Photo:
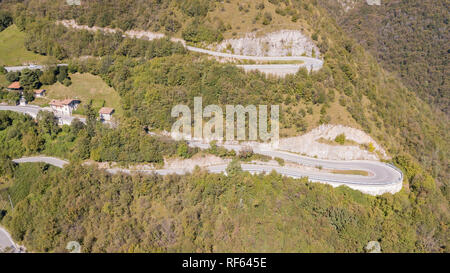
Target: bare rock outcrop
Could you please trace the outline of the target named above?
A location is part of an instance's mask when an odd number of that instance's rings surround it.
[[[379,160],[381,155],[382,158],[388,158],[385,150],[363,131],[353,128],[341,125],[322,125],[301,136],[280,139],[279,149],[292,152],[303,154],[307,156],[334,160]],[[337,145],[318,142],[322,139],[333,141],[339,134],[344,134],[347,140],[350,140],[357,144],[353,145]],[[359,145],[359,144],[372,145],[374,149],[373,152],[370,152]]]
[[[245,36],[241,38],[227,39],[216,45],[212,45],[208,48],[223,52],[232,53],[241,55],[254,56],[300,56],[319,57],[319,49],[309,37],[305,35],[300,31],[296,30],[281,30],[275,32],[269,33],[263,36],[259,36],[254,32],[246,34]]]
[[[374,6],[374,5],[379,6],[381,5],[381,0],[338,0],[338,1],[346,12],[354,8],[358,3],[365,2],[367,5]]]

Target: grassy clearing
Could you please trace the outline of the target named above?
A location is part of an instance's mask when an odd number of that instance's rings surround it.
[[[369,176],[369,173],[367,171],[357,170],[332,170],[334,171],[330,171],[334,174],[339,174],[356,175],[365,176]]]
[[[10,83],[6,80],[6,76],[4,74],[0,74],[0,87],[7,87]]]
[[[8,66],[21,65],[27,63],[43,63],[47,58],[46,56],[42,56],[34,53],[30,51],[26,50],[24,43],[25,41],[25,33],[21,32],[14,24],[0,33],[0,66]]]
[[[277,5],[270,3],[266,0],[257,1],[249,0],[231,0],[229,1],[223,1],[222,3],[218,3],[216,9],[208,14],[208,19],[211,21],[218,19],[231,24],[231,29],[226,31],[223,35],[225,39],[234,38],[243,36],[247,33],[257,31],[259,36],[270,32],[277,31],[281,29],[296,29],[300,30],[306,34],[310,34],[309,30],[304,28],[307,24],[300,18],[295,22],[292,21],[290,16],[283,16],[275,12],[276,8],[285,8],[284,2]],[[272,21],[267,25],[262,24],[262,16],[265,12],[269,12],[272,17]],[[260,3],[264,3],[264,9],[259,10],[255,7]],[[261,13],[260,18],[256,20],[258,13]]]
[[[36,99],[34,103],[43,106],[49,103],[53,99],[59,99],[74,98],[82,100],[82,105],[85,105],[91,101],[95,111],[102,107],[110,107],[115,108],[117,116],[121,116],[122,112],[119,96],[115,90],[107,85],[100,77],[87,73],[80,74],[80,73],[70,75],[73,84],[67,87],[58,82],[56,84],[49,86],[43,86],[42,88],[47,90],[46,97]]]
[[[302,132],[296,131],[294,127],[283,128],[282,126],[280,129],[280,137],[287,137],[296,136],[300,134],[303,134],[317,127],[317,124],[320,124],[319,120],[320,120],[321,115],[320,111],[322,106],[319,104],[306,103],[303,101],[296,101],[295,103],[288,106],[284,105],[279,110],[285,114],[290,113],[297,113],[294,117],[288,121],[291,124],[295,124],[297,116],[299,118],[303,116],[299,113],[302,109],[305,111],[305,115],[303,118],[307,125],[306,130]],[[336,98],[334,102],[330,103],[329,108],[327,108],[326,115],[330,117],[329,124],[339,124],[359,129],[362,127],[353,119],[351,115],[346,108],[340,105]],[[339,145],[332,140],[329,141],[334,145]],[[311,112],[308,112],[308,108],[310,108]],[[360,145],[356,143],[352,145]],[[329,142],[324,144],[330,144]]]

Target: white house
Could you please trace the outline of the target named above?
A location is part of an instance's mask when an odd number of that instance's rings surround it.
[[[71,115],[74,110],[76,110],[81,101],[73,99],[66,99],[61,101],[59,100],[53,100],[50,102],[50,106],[55,115]]]
[[[46,90],[44,89],[37,89],[39,90],[34,90],[34,97],[38,98],[39,97],[44,97],[45,95]]]
[[[99,112],[99,116],[101,121],[111,121],[112,117],[112,115],[115,111],[115,109],[114,108],[102,107]]]

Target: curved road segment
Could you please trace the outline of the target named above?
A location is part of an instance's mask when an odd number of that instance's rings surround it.
[[[345,185],[351,188],[373,195],[377,195],[389,192],[393,193],[397,192],[401,189],[403,177],[402,172],[392,166],[380,162],[372,161],[336,161],[308,158],[289,153],[277,151],[256,151],[254,152],[274,157],[278,157],[290,162],[297,163],[309,166],[322,166],[323,168],[339,170],[363,170],[368,172],[369,176],[338,174],[315,171],[307,171],[294,167],[265,165],[261,164],[241,164],[243,171],[247,171],[254,174],[259,173],[269,173],[274,171],[285,176],[296,178],[308,177],[310,181],[326,183],[335,186]],[[122,172],[129,174],[139,172],[139,173],[148,174],[156,173],[161,175],[176,174],[182,175],[189,172],[183,169],[170,169],[148,170],[133,171],[128,169],[116,168],[106,170],[113,174]],[[16,163],[26,163],[43,162],[61,168],[69,162],[57,158],[40,156],[26,157],[13,160]],[[204,167],[210,172],[215,173],[226,173],[227,164],[221,164]]]
[[[267,151],[256,149],[253,152],[274,157],[278,157],[290,162],[297,163],[308,166],[321,166],[325,168],[341,170],[364,170],[370,173],[370,176],[348,175],[309,171],[305,171],[294,167],[264,165],[256,164],[241,164],[242,169],[251,173],[268,173],[275,171],[285,176],[296,178],[308,177],[310,181],[325,183],[335,186],[345,185],[361,192],[373,195],[379,195],[387,192],[394,193],[400,191],[402,186],[403,175],[401,171],[394,167],[380,162],[372,161],[337,161],[309,158],[286,152],[278,151]],[[59,158],[40,156],[33,157],[25,157],[13,160],[16,163],[29,163],[44,162],[62,169],[68,162]],[[135,172],[139,172],[145,174],[151,174],[156,173],[161,175],[176,174],[182,175],[188,172],[182,169],[168,169],[137,171],[133,171],[126,169],[115,168],[106,170],[113,174],[122,172],[129,174]],[[17,248],[7,231],[0,227],[0,248],[11,247],[17,251]],[[226,164],[205,167],[209,172],[216,173],[226,173]],[[228,149],[235,149],[240,145],[229,145]]]
[[[263,72],[273,73],[279,70],[284,70],[296,72],[301,67],[305,67],[311,70],[316,71],[322,68],[323,64],[323,61],[319,59],[309,57],[299,56],[249,56],[232,54],[213,51],[190,46],[186,46],[186,49],[190,51],[206,54],[218,57],[229,58],[244,60],[261,61],[265,62],[276,61],[301,61],[304,63],[298,64],[267,64],[245,65],[237,65],[247,71],[252,70],[260,70]]]
[[[271,64],[239,65],[238,66],[243,68],[245,71],[258,70],[264,73],[274,74],[276,75],[283,76],[287,74],[295,74],[301,66],[311,70],[316,71],[322,68],[323,64],[323,60],[315,58],[302,56],[250,56],[233,54],[220,52],[186,45],[186,41],[179,38],[171,38],[171,41],[175,42],[179,42],[183,44],[187,50],[194,52],[205,54],[218,57],[235,59],[267,62],[274,61],[302,61],[302,64]],[[101,30],[107,33],[116,33],[117,29],[103,28],[94,26],[93,28],[85,25],[79,25],[72,21],[64,20],[57,22],[67,27],[86,30],[94,32]],[[150,40],[164,37],[165,35],[161,33],[154,33],[146,32],[147,34],[138,33],[134,31],[126,31],[123,35],[123,37],[127,37]]]
[[[361,170],[366,171],[371,175],[367,176],[338,174],[321,172],[307,171],[291,167],[250,164],[242,164],[242,170],[254,173],[268,173],[275,171],[283,175],[296,178],[307,177],[312,181],[325,183],[335,186],[345,185],[368,194],[377,195],[388,192],[393,193],[400,191],[402,185],[403,175],[401,171],[390,165],[375,161],[338,161],[310,158],[287,152],[270,149],[262,149],[258,147],[253,147],[253,152],[274,158],[277,157],[289,162],[295,163],[306,166],[335,170]],[[39,156],[17,159],[13,161],[17,163],[34,162],[44,162],[61,168],[69,162],[55,158],[49,157]],[[7,110],[19,112],[36,117],[37,113],[45,108],[34,106],[0,106],[0,110]],[[187,170],[161,169],[163,170],[148,171],[164,175],[171,173],[184,174]],[[211,172],[218,173],[225,172],[226,164],[206,167]],[[211,145],[195,141],[190,141],[188,146],[204,149],[208,149]],[[234,150],[238,152],[242,149],[242,145],[237,144],[233,145],[225,144],[223,147],[230,150]],[[130,170],[122,169],[109,169],[110,173],[120,171],[130,173]],[[69,116],[67,122],[71,121],[74,118]]]

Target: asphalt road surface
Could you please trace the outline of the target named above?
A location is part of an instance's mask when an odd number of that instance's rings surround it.
[[[35,105],[31,105],[21,106],[22,105],[12,106],[0,105],[0,111],[12,111],[24,114],[28,114],[34,118],[36,118],[39,111],[47,111],[51,112],[52,111],[49,107],[43,108]],[[85,118],[80,118],[72,116],[58,116],[58,122],[61,124],[65,124],[70,125],[73,120],[77,118],[82,122],[84,123],[86,122]]]
[[[6,248],[10,248],[16,250],[17,248],[10,235],[6,230],[1,227],[0,228],[0,252],[4,251]]]
[[[36,156],[34,157],[25,157],[18,159],[14,159],[13,162],[18,163],[36,163],[41,162],[49,164],[57,167],[61,168],[65,167],[63,166],[69,163],[68,162],[64,160],[58,158],[52,157],[40,156]]]
[[[403,177],[403,173],[394,167],[387,164],[375,161],[337,161],[309,158],[285,152],[275,151],[253,151],[255,152],[269,156],[282,158],[286,161],[297,163],[308,166],[319,167],[335,170],[362,170],[368,172],[368,176],[348,174],[338,174],[325,172],[321,171],[307,170],[290,166],[277,166],[258,164],[241,164],[242,169],[251,173],[269,173],[274,171],[285,176],[296,178],[308,177],[311,181],[328,183],[334,185],[346,185],[358,189],[365,186],[370,187],[382,187],[379,189],[368,188],[367,193],[377,193],[392,192],[392,188],[401,189]],[[132,171],[128,169],[120,168],[107,169],[111,174],[122,172],[130,174],[136,172],[149,174],[156,173],[161,175],[174,174],[184,175],[188,172],[183,169],[168,169],[150,170]],[[33,157],[26,157],[12,160],[17,163],[44,162],[60,168],[63,168],[67,161],[52,157],[38,156]],[[227,164],[221,164],[205,167],[209,172],[216,173],[226,173]],[[384,186],[388,186],[385,192],[382,191]]]
[[[278,64],[256,65],[240,65],[245,71],[258,70],[264,73],[273,74],[283,76],[287,74],[292,74],[297,72],[300,67],[305,67],[309,70],[317,71],[323,67],[323,60],[315,58],[303,56],[250,56],[233,54],[220,52],[186,45],[186,41],[179,38],[170,38],[174,42],[180,42],[190,51],[218,57],[238,59],[240,60],[265,61],[301,61],[304,63],[295,65],[289,64]],[[79,25],[65,21],[60,21],[64,26],[96,32],[101,29],[108,33],[114,33],[118,30],[109,28],[91,27],[83,25]],[[137,35],[133,33],[126,33],[122,36],[143,39],[141,38],[150,39],[154,39],[164,37],[164,35],[160,33],[154,33],[150,36],[146,35]]]
[[[284,167],[273,167],[264,165],[258,166],[250,166],[244,167],[245,164],[242,165],[243,169],[255,173],[276,171],[284,175],[297,178],[307,176],[314,181],[329,182],[348,185],[369,185],[376,186],[397,185],[402,183],[403,175],[401,171],[391,165],[377,161],[355,160],[328,160],[312,158],[298,155],[293,153],[271,149],[264,149],[257,147],[252,147],[253,152],[259,154],[275,158],[275,157],[283,159],[284,161],[291,162],[310,167],[317,167],[325,169],[340,170],[360,170],[368,172],[370,176],[336,174],[319,172],[308,172],[301,170]],[[189,146],[203,149],[207,149],[211,145],[197,141],[189,141]],[[226,144],[221,146],[229,150],[233,150],[239,152],[244,146],[237,144]],[[223,166],[218,166],[210,171],[218,172],[224,171]]]
[[[255,65],[238,65],[247,70],[283,70],[287,69],[290,70],[301,67],[305,67],[309,70],[311,69],[314,71],[321,69],[323,65],[323,61],[319,59],[309,57],[301,56],[249,56],[232,54],[213,51],[190,46],[185,47],[190,51],[206,54],[219,57],[239,59],[241,60],[264,61],[268,62],[273,61],[302,61],[302,64],[277,64]]]
[[[43,66],[41,65],[29,65],[27,66],[17,66],[3,67],[5,68],[7,72],[13,72],[22,71],[24,69],[28,69],[33,70],[37,69],[42,70],[43,68]],[[67,64],[57,64],[57,66],[67,66]]]

